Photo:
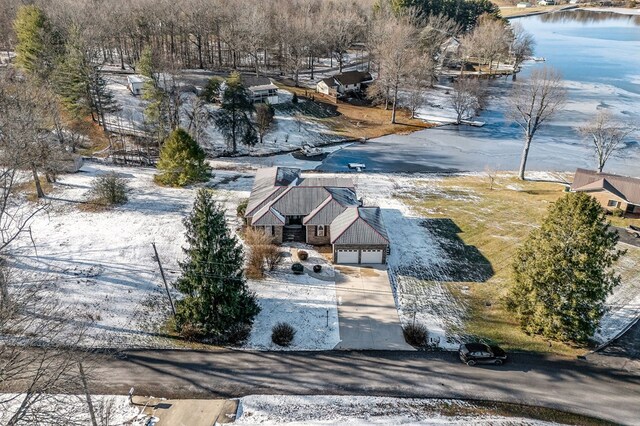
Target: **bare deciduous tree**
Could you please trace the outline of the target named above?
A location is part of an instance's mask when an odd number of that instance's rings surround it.
[[[483,86],[477,78],[460,77],[453,83],[453,90],[450,96],[450,103],[456,113],[456,124],[460,124],[462,120],[474,114],[484,103],[485,92]]]
[[[535,41],[532,35],[526,31],[520,23],[515,22],[511,24],[512,40],[510,50],[513,61],[513,72],[512,79],[516,81],[516,75],[524,61],[534,54]]]
[[[593,147],[597,163],[597,171],[601,173],[607,161],[613,153],[621,147],[626,137],[635,131],[634,128],[616,120],[611,114],[605,111],[600,111],[596,116],[595,120],[578,128],[578,131]]]
[[[85,368],[92,368],[91,351],[79,349],[86,346],[86,332],[92,321],[81,321],[82,314],[60,303],[51,289],[51,283],[46,281],[32,282],[16,278],[4,260],[0,266],[0,333],[2,340],[0,347],[0,411],[7,413],[6,424],[12,426],[24,424],[83,424],[75,417],[79,411],[76,407],[65,416],[64,405],[57,400],[69,398],[65,394],[80,392],[80,365],[85,362]],[[6,408],[15,407],[10,411]]]
[[[538,130],[565,104],[566,92],[560,73],[549,67],[534,69],[528,81],[516,83],[508,100],[507,117],[519,125],[523,131],[524,145],[519,170],[519,178],[524,181],[527,161],[532,139]]]
[[[416,72],[416,67],[420,63],[416,59],[420,56],[416,42],[417,30],[413,22],[413,17],[409,15],[398,16],[388,11],[380,10],[376,20],[373,24],[371,40],[374,56],[379,68],[379,75],[372,85],[372,93],[380,97],[381,94],[387,94],[386,98],[391,102],[392,108],[391,123],[395,124],[400,90]]]

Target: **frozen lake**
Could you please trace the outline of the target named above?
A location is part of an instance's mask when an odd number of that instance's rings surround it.
[[[536,38],[536,56],[546,58],[546,63],[528,63],[518,77],[525,79],[533,67],[552,66],[563,73],[568,91],[568,102],[561,113],[535,136],[530,153],[529,170],[569,171],[578,167],[595,168],[592,149],[582,141],[574,128],[596,116],[598,109],[605,109],[624,120],[640,126],[640,16],[584,11],[567,11],[516,19]],[[504,118],[504,101],[513,84],[509,78],[493,81],[488,108],[477,119],[486,123],[485,127],[448,126],[416,132],[410,135],[392,135],[375,140],[365,145],[356,144],[331,154],[319,168],[330,171],[345,171],[348,162],[365,162],[368,171],[378,172],[459,171],[477,171],[490,167],[503,170],[515,170],[518,166],[522,145],[520,129]],[[640,142],[636,136],[608,162],[605,170],[640,177]]]

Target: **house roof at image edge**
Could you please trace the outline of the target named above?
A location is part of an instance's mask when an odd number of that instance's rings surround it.
[[[577,192],[589,192],[605,190],[632,204],[640,205],[640,178],[635,178],[606,173],[598,173],[594,171],[583,169],[577,169],[571,189]]]

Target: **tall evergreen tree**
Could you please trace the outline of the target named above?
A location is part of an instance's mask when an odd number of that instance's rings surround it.
[[[174,77],[167,72],[160,72],[160,67],[158,61],[154,56],[151,47],[148,46],[142,51],[140,59],[136,66],[136,71],[143,75],[146,79],[143,85],[142,98],[147,101],[144,112],[144,118],[145,124],[150,132],[155,134],[159,144],[165,139],[170,131],[179,128],[180,92]]]
[[[192,211],[184,221],[188,246],[184,250],[187,259],[180,264],[182,274],[176,283],[177,287],[185,296],[177,302],[176,324],[179,331],[214,340],[221,343],[236,343],[247,336],[254,318],[260,311],[255,295],[247,289],[244,274],[244,256],[241,244],[231,232],[225,220],[225,211],[214,199],[210,190],[200,189],[197,194]]]
[[[55,69],[54,76],[56,91],[60,97],[65,109],[73,115],[75,119],[81,119],[91,113],[92,119],[104,127],[106,125],[104,117],[105,113],[117,110],[117,106],[112,93],[108,88],[105,80],[99,70],[99,66],[96,60],[96,50],[87,47],[77,29],[73,28],[70,32],[66,46],[66,51],[64,56],[59,62]]]
[[[42,9],[35,5],[23,5],[18,10],[14,24],[14,29],[17,37],[16,54],[16,64],[25,71],[34,76],[44,79],[48,76],[54,65],[55,59],[60,53],[61,42],[60,38],[53,29],[47,17]]]
[[[192,137],[183,129],[180,128],[173,131],[164,143],[160,152],[160,158],[157,167],[160,172],[155,178],[156,182],[166,185],[173,186],[182,186],[197,182],[207,181],[210,175],[210,169],[205,160],[206,155],[204,151]]]
[[[239,73],[233,73],[225,82],[221,108],[215,118],[216,125],[222,133],[230,146],[233,154],[237,152],[237,146],[239,141],[246,145],[251,146],[255,145],[258,140],[256,131],[250,118],[251,114],[254,110],[253,102],[248,91],[242,84]]]
[[[551,206],[540,228],[533,231],[518,251],[513,266],[515,282],[508,296],[507,305],[515,314],[525,332],[563,341],[584,343],[594,334],[605,309],[605,299],[620,282],[620,278],[611,267],[624,252],[616,249],[618,238],[617,232],[609,228],[604,211],[595,199],[584,193],[568,193]]]
[[[471,30],[476,24],[480,16],[487,14],[496,19],[501,19],[500,10],[498,6],[489,0],[379,0],[379,2],[389,2],[393,8],[398,13],[402,13],[407,10],[412,10],[416,12],[420,18],[424,18],[431,16],[443,15],[454,20],[457,23],[465,30]],[[380,3],[376,3],[376,7],[380,7]]]

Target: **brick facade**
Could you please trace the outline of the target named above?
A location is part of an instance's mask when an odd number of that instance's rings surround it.
[[[274,239],[274,243],[277,244],[282,244],[283,240],[283,226],[258,226],[254,228],[263,229],[267,235],[273,235]],[[273,230],[273,234],[272,233]]]
[[[326,225],[324,228],[324,236],[317,236],[317,225],[306,225],[306,243],[314,245],[330,245],[330,227]]]

